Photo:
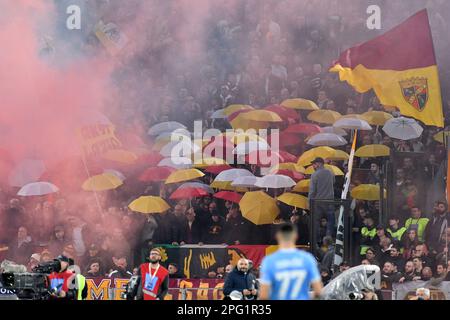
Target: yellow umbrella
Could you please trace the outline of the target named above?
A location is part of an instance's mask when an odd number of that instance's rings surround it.
[[[230,121],[230,123],[233,129],[239,129],[246,130],[253,129],[257,130],[262,129],[266,129],[271,125],[267,122],[260,121],[248,120],[242,116],[246,113],[242,113],[237,116],[237,117]]]
[[[276,203],[276,200],[260,190],[255,192],[247,192],[242,198],[239,203],[239,204],[243,217],[257,225],[272,224],[277,216],[279,215],[279,209]]]
[[[245,119],[253,121],[270,122],[282,122],[282,120],[279,115],[274,112],[266,110],[255,110],[248,112],[242,113],[242,117]]]
[[[85,181],[82,185],[82,189],[86,191],[102,191],[111,190],[116,188],[123,184],[122,180],[121,180],[116,176],[112,174],[108,173],[101,173],[103,174],[96,175],[91,177]]]
[[[166,211],[171,208],[166,201],[159,197],[153,196],[142,196],[130,203],[128,207],[133,211],[147,214],[152,213],[162,213]]]
[[[332,148],[324,146],[320,147],[317,147],[309,150],[303,153],[302,156],[298,159],[297,164],[303,166],[309,165],[315,158],[320,157],[326,159],[334,155],[336,150]]]
[[[329,160],[342,161],[348,160],[349,158],[349,154],[344,151],[340,150],[335,150],[335,152],[333,156],[328,157]]]
[[[293,189],[294,192],[308,193],[309,192],[310,180],[311,179],[306,179],[298,182],[297,184]]]
[[[438,142],[444,144],[444,136],[446,139],[449,135],[450,137],[450,131],[442,131],[440,132],[439,132],[433,136],[433,139]]]
[[[285,193],[278,197],[277,196],[277,200],[295,208],[308,209],[309,207],[308,199],[304,196],[292,193]]]
[[[318,123],[325,124],[333,124],[343,116],[338,112],[330,110],[317,110],[312,112],[306,117],[310,120]]]
[[[210,157],[212,158],[203,158],[200,163],[194,163],[193,167],[196,168],[201,168],[199,169],[210,167],[208,166],[223,165],[229,164],[224,160],[219,158]]]
[[[366,120],[370,125],[383,126],[389,120],[393,118],[394,117],[390,114],[385,112],[379,111],[370,111],[365,113],[361,116],[364,116]]]
[[[367,184],[362,184],[352,189],[351,194],[352,198],[359,200],[363,200],[372,201],[380,200],[380,187],[379,185]],[[384,192],[384,198],[386,198],[387,193],[385,189]]]
[[[179,170],[174,172],[170,174],[168,178],[166,179],[165,184],[176,183],[192,180],[205,176],[203,175],[205,174],[197,169],[182,169],[184,170]]]
[[[389,106],[383,105],[383,107],[385,110],[389,112],[393,112],[398,111],[398,108],[395,106]]]
[[[298,98],[296,99],[288,99],[282,102],[281,105],[287,108],[293,109],[304,110],[311,110],[309,111],[319,110],[319,108],[316,103],[310,100],[302,99],[303,98]]]
[[[326,164],[325,165],[324,167],[329,170],[336,176],[343,176],[345,175],[342,170],[335,166]],[[313,174],[315,171],[313,167],[314,166],[309,166],[311,167],[306,168],[306,174]]]
[[[103,158],[108,160],[117,162],[125,164],[133,164],[138,158],[138,156],[132,152],[122,149],[113,149],[115,150],[110,150],[103,154]]]
[[[344,115],[340,118],[349,118],[358,119],[366,121],[368,120],[364,115],[358,114],[346,114],[348,115]]]
[[[287,170],[294,171],[302,173],[305,173],[305,168],[295,163],[287,162],[289,163],[281,163],[272,167],[270,170],[271,172],[275,172],[281,170]]]
[[[259,141],[268,142],[263,138],[261,137],[256,134],[248,133],[244,132],[246,133],[238,133],[234,135],[231,139],[232,143],[236,145],[242,143],[253,141]]]
[[[355,152],[355,156],[363,158],[382,157],[389,156],[390,154],[390,148],[384,145],[374,144],[372,145],[367,145],[360,148]]]
[[[254,109],[252,106],[239,104],[234,104],[236,105],[231,105],[227,107],[223,110],[223,113],[227,116],[228,116],[238,111],[243,110],[247,110]]]
[[[211,188],[228,191],[243,192],[247,192],[248,190],[248,188],[242,187],[236,187],[231,185],[232,183],[232,181],[213,181],[210,185]]]

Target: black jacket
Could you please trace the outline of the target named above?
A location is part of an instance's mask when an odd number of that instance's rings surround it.
[[[256,277],[249,271],[245,273],[238,270],[236,266],[231,273],[228,274],[225,280],[223,292],[227,297],[232,291],[237,291],[241,292],[245,289],[249,290],[253,289],[257,289]]]

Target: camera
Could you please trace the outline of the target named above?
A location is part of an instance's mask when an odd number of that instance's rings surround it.
[[[140,276],[132,276],[126,286],[125,290],[126,291],[121,294],[121,298],[127,300],[132,300],[137,296],[138,286],[140,278]]]
[[[349,293],[349,296],[350,300],[364,300],[365,296],[363,293],[354,292],[350,292],[352,293]]]
[[[60,260],[54,259],[54,260],[40,264],[34,268],[33,269],[32,271],[36,273],[51,274],[49,273],[55,272],[59,272],[61,268],[61,264]]]

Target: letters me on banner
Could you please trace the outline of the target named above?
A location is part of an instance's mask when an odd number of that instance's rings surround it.
[[[169,279],[169,292],[165,299],[166,300],[222,300],[224,296],[222,292],[224,281],[220,279]],[[127,279],[116,279],[102,278],[87,278],[86,283],[88,294],[86,300],[123,300],[121,296],[125,291],[125,288],[129,280]]]
[[[78,135],[80,139],[83,152],[86,157],[87,158],[91,156],[100,155],[106,152],[106,151],[120,148],[122,145],[120,141],[114,133],[115,129],[113,125],[101,124],[93,124],[84,126],[78,129]]]

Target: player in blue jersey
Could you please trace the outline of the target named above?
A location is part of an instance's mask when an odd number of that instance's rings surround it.
[[[296,249],[296,242],[298,235],[296,227],[291,224],[282,224],[276,234],[279,247],[278,251],[264,258],[261,265],[260,290],[260,300],[310,300],[308,299],[319,297],[323,286],[315,258],[308,252]],[[310,296],[310,289],[312,286],[313,297]]]

